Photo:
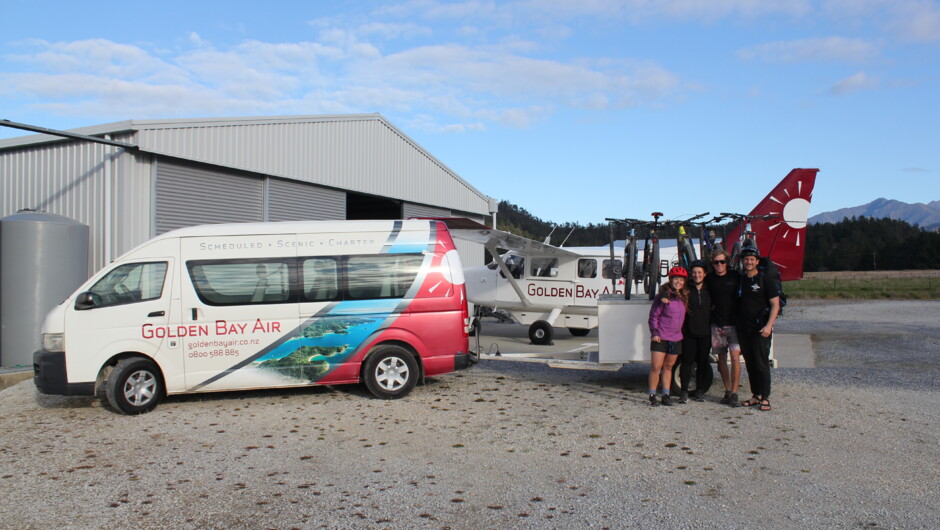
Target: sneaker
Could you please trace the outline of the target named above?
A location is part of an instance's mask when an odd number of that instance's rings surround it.
[[[662,405],[667,406],[672,406],[673,404],[672,400],[668,394],[663,394],[662,397],[661,401]]]
[[[687,404],[688,402],[688,392],[684,391],[682,391],[678,399],[678,403],[681,404]]]
[[[723,397],[719,402],[722,404],[730,404],[731,402],[731,396],[733,395],[731,391],[727,390],[726,390]]]
[[[738,399],[738,395],[735,393],[731,393],[729,397],[730,400],[729,403],[731,407],[737,407],[741,406],[741,404]]]
[[[692,400],[696,402],[703,402],[705,401],[703,393],[697,390],[693,393],[692,398]]]
[[[659,406],[659,402],[657,400],[655,395],[651,394],[649,397],[650,406],[654,407]]]

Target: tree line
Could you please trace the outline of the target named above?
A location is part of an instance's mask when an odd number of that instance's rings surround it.
[[[806,232],[805,241],[804,270],[808,272],[824,271],[934,269],[940,268],[940,233],[929,231],[901,220],[883,218],[851,217],[835,223],[811,224]],[[537,218],[523,208],[503,200],[499,205],[497,219],[498,229],[541,241],[551,232],[551,243],[557,246],[564,240],[564,246],[599,246],[609,244],[612,228],[606,223],[581,225],[577,223],[554,224]],[[658,231],[661,238],[676,238],[675,229],[666,228]],[[614,226],[614,238],[622,240],[626,235],[625,228]],[[638,234],[642,239],[647,233],[641,227]]]

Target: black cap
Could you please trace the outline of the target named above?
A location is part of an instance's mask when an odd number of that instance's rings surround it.
[[[741,257],[751,256],[760,257],[760,254],[757,248],[752,246],[743,247],[740,253]]]

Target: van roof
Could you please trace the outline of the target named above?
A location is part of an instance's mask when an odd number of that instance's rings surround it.
[[[212,224],[192,226],[170,231],[155,237],[151,241],[163,239],[185,237],[226,236],[263,235],[287,233],[328,232],[388,232],[392,230],[395,223],[402,223],[402,230],[418,230],[427,228],[429,220],[355,220],[299,221]]]

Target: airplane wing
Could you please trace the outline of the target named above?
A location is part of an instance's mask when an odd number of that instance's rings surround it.
[[[583,255],[564,248],[557,247],[503,231],[493,229],[470,219],[462,218],[436,218],[434,219],[445,223],[452,236],[464,240],[479,243],[488,247],[494,245],[499,248],[525,254],[530,254],[565,257],[579,257]]]

